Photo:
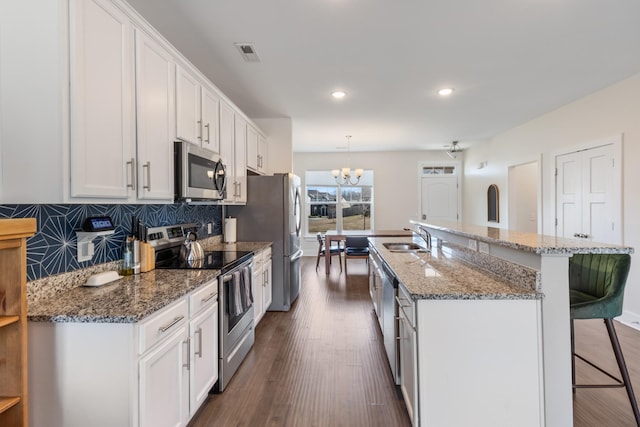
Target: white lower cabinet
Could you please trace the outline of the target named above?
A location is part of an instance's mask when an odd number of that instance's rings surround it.
[[[415,310],[414,304],[409,295],[403,287],[399,285],[398,294],[399,332],[400,344],[399,342],[400,364],[400,387],[408,413],[413,425],[419,425],[418,408],[417,403],[417,366],[416,368],[417,356],[416,351],[417,347],[417,343],[415,323]]]
[[[218,379],[218,323],[217,278],[138,323],[73,323],[29,322],[28,337],[29,341],[30,397],[29,415],[31,427],[110,427],[114,426],[147,427],[171,427],[186,426]]]
[[[190,346],[191,344],[189,371],[190,375],[189,380],[190,387],[189,412],[190,418],[194,415],[206,398],[209,392],[217,380],[218,376],[218,304],[216,301],[212,306],[206,309],[190,321]]]
[[[188,356],[184,348],[188,345],[186,328],[183,324],[176,332],[143,357],[139,363],[139,379],[140,383],[139,394],[140,427],[154,427],[167,426],[178,427],[186,424],[189,410],[189,397]]]
[[[541,334],[539,326],[541,300],[531,299],[447,300],[425,299],[413,300],[401,283],[398,288],[400,352],[400,381],[401,391],[413,425],[420,426],[474,426],[478,427],[517,426],[539,427],[544,424],[544,408],[542,384],[542,361]]]
[[[254,254],[254,260],[252,282],[252,288],[254,300],[254,324],[257,325],[264,315],[266,311],[270,306],[272,301],[272,263],[271,248],[267,248]]]

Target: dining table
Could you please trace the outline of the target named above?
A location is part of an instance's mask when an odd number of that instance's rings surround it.
[[[330,272],[330,258],[331,254],[329,249],[331,246],[332,242],[344,242],[347,236],[383,237],[408,237],[412,236],[412,230],[334,230],[327,230],[325,236],[325,246],[328,250],[325,250],[325,269],[327,276]]]

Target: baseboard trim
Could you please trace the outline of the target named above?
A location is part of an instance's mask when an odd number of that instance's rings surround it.
[[[625,310],[621,316],[615,319],[621,323],[632,328],[640,331],[640,315],[629,311]]]

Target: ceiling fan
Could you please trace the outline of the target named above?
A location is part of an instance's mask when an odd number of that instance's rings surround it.
[[[458,146],[458,141],[453,141],[451,145],[448,148],[446,152],[452,159],[456,159],[457,153],[463,151],[461,150],[463,149]]]

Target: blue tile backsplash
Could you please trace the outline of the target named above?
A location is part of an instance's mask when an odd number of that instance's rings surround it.
[[[200,225],[199,236],[206,236],[207,223],[213,223],[213,235],[221,235],[222,207],[213,205],[164,204],[160,205],[109,205],[91,204],[87,205],[65,204],[45,205],[41,204],[21,205],[0,205],[0,218],[17,218],[34,217],[37,221],[37,233],[27,241],[27,280],[33,280],[90,266],[120,259],[122,242],[131,230],[131,217],[135,214],[147,227],[186,223],[194,223]],[[95,253],[91,261],[77,262],[77,241],[75,231],[79,230],[85,217],[109,215],[114,221],[116,227],[113,235],[99,237],[94,240]]]

